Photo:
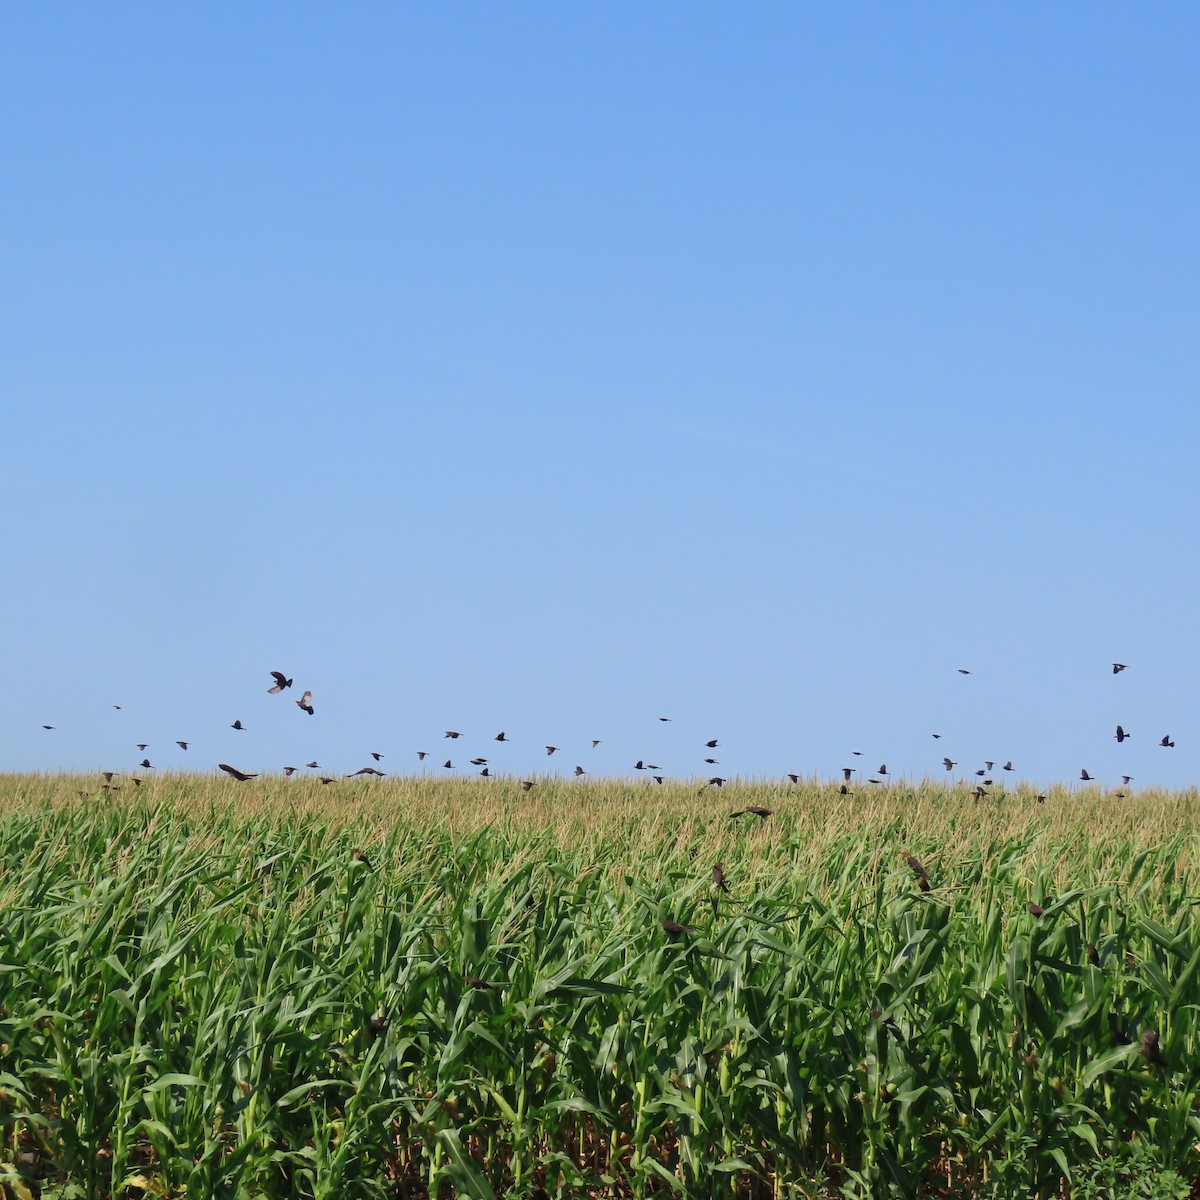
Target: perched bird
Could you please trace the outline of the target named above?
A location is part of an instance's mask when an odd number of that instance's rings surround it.
[[[287,678],[282,672],[276,671],[269,672],[275,681],[275,685],[267,689],[269,694],[276,694],[280,692],[284,689],[292,686],[293,682],[292,678]]]
[[[855,795],[849,791],[847,784],[843,783],[844,784],[840,785],[838,790],[840,795]]]
[[[1175,741],[1168,735],[1164,735],[1159,744],[1160,747],[1169,748],[1175,748]]]
[[[902,854],[903,860],[915,876],[922,892],[928,892],[932,889],[926,870],[920,860],[905,850]]]
[[[1080,775],[1080,780],[1085,782],[1094,780],[1094,776],[1093,778],[1086,769],[1082,769]]]
[[[1157,1066],[1167,1066],[1167,1061],[1161,1052],[1158,1033],[1152,1029],[1147,1029],[1142,1032],[1139,1047],[1139,1054]]]
[[[312,693],[310,690],[304,692],[300,699],[295,701],[297,706],[309,715],[314,715],[314,709],[312,705]]]
[[[360,863],[372,872],[374,869],[367,855],[359,848],[354,848],[352,855],[352,860],[357,863]]]
[[[547,756],[553,755],[559,748],[559,747],[551,745],[547,745],[545,748]]]
[[[1127,669],[1126,664],[1115,662],[1112,665],[1112,672],[1114,675],[1126,669]]]
[[[1043,906],[1031,901],[1026,906],[1029,913],[1036,918],[1039,918],[1045,914],[1046,910]]]
[[[1132,735],[1128,734],[1119,723],[1116,728],[1115,739],[1119,744]]]
[[[246,730],[239,718],[231,724],[230,728],[240,731]]]
[[[187,741],[183,741],[177,740],[176,743],[177,746],[186,751],[188,748],[189,743]]]
[[[773,810],[759,806],[750,806],[729,814],[735,818],[747,814],[754,815],[764,820],[772,814]]]
[[[502,731],[495,735],[494,741],[503,742],[508,740],[504,731]]]
[[[447,730],[444,734],[444,738],[457,739],[462,736],[460,731],[455,731]]]
[[[1039,793],[1036,798],[1037,804],[1044,804],[1047,798],[1046,793]]]
[[[219,763],[218,768],[230,775],[235,779],[239,781],[245,781],[257,777],[257,773],[251,774],[243,772],[236,768],[225,763]]]
[[[467,974],[464,979],[472,989],[479,990],[494,990],[494,986],[481,978]]]
[[[1094,944],[1088,943],[1086,947],[1086,952],[1089,963],[1093,966],[1100,967],[1100,960],[1097,948]]]
[[[715,886],[720,890],[726,893],[730,890],[722,862],[717,862],[712,869],[712,879]]]

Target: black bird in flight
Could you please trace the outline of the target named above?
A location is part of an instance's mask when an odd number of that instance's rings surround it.
[[[446,730],[443,738],[456,739],[462,736],[460,731],[456,731]]]
[[[581,776],[586,773],[584,768],[580,765],[576,765],[574,769],[574,773],[576,777]]]
[[[935,739],[940,739],[942,735],[939,733],[932,733],[931,736]]]
[[[153,769],[152,764],[145,758],[138,764],[142,767],[148,769]]]
[[[377,762],[381,760],[384,755],[378,752],[370,752],[373,759]]]
[[[290,778],[291,775],[294,774],[297,768],[293,766],[285,766],[283,769],[285,776]]]
[[[508,740],[504,731],[500,731],[493,739],[499,742],[504,742]]]
[[[669,918],[662,918],[659,923],[663,929],[668,935],[672,941],[678,940],[680,936],[693,934],[696,932],[693,928],[689,927]]]
[[[1007,760],[1002,766],[1002,770],[1008,771],[1012,771],[1015,769],[1012,764],[1011,760]]]
[[[969,670],[961,668],[956,669],[960,674],[965,675],[970,675],[972,672]]]
[[[947,755],[942,759],[946,772],[952,771],[953,767],[957,765],[957,761],[950,759]]]
[[[799,780],[799,776],[798,773],[791,773],[787,773],[787,777],[791,783],[798,784]]]
[[[1114,662],[1112,665],[1112,672],[1114,675],[1128,668],[1127,665],[1122,663]]]
[[[280,692],[284,689],[292,686],[293,682],[292,678],[287,678],[282,672],[276,671],[269,672],[275,681],[275,685],[268,689],[268,694],[276,694]]]
[[[712,749],[718,747],[719,743],[718,739],[711,739],[705,743],[705,747]]]
[[[452,760],[447,760],[443,765],[445,769],[452,769],[453,767]]]
[[[239,781],[245,781],[257,777],[257,773],[253,774],[246,773],[226,763],[218,763],[219,769],[230,775],[235,779]]]
[[[727,780],[723,777],[714,776],[709,778],[708,783],[710,786],[714,786],[721,788],[726,781]]]
[[[188,749],[189,742],[177,740],[175,744],[185,751]]]
[[[1175,748],[1175,741],[1168,735],[1164,735],[1159,744],[1162,748]]]
[[[246,730],[239,718],[231,724],[231,728],[240,731]]]
[[[1080,775],[1080,780],[1085,782],[1094,780],[1094,777],[1090,776],[1090,775],[1086,769],[1082,769]]]
[[[314,715],[314,709],[312,705],[312,693],[310,690],[304,692],[302,696],[294,703],[309,715]]]
[[[140,744],[136,744],[136,748],[140,751],[144,751],[148,748],[148,744],[142,743],[138,743]]]
[[[319,768],[319,763],[314,760],[305,764],[307,768],[314,769]]]
[[[1119,744],[1132,735],[1128,734],[1119,723],[1116,728],[1115,739]]]
[[[487,765],[487,759],[482,757],[477,757],[470,760],[471,765],[482,766]]]
[[[419,761],[423,761],[427,756],[428,751],[416,751]]]
[[[773,810],[759,806],[747,806],[746,808],[730,813],[732,819],[747,814],[754,815],[764,820],[772,814]]]
[[[383,777],[385,773],[371,766],[366,766],[347,776],[347,778],[356,776],[369,775]]]
[[[1125,786],[1127,786],[1132,782],[1133,777],[1128,775],[1122,775],[1122,781]]]
[[[846,782],[850,781],[852,773],[857,769],[853,768],[847,768],[845,767],[841,769]]]
[[[43,724],[42,729],[51,731],[56,729],[56,727],[51,725]]]
[[[657,719],[661,722],[670,722],[672,718],[661,716]]]
[[[931,891],[931,885],[925,868],[919,859],[905,850],[902,854],[903,860],[915,876],[922,893]]]
[[[526,792],[532,789],[534,785],[534,781],[530,780],[523,780],[521,783],[522,790]]]
[[[707,756],[704,760],[705,763],[711,765],[719,765],[719,760]]]
[[[600,743],[602,739],[592,739],[591,744],[592,748],[596,748]]]
[[[877,770],[877,774],[884,775],[889,774],[886,764],[882,764]]]
[[[485,766],[479,773],[481,777],[490,778],[490,772],[489,768]]]
[[[545,747],[547,756],[553,755],[559,748],[558,746],[548,745]]]

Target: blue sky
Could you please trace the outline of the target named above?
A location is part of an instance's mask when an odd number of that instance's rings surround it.
[[[1132,773],[1137,785],[1194,785],[1200,765],[1195,626],[1200,124],[1193,60],[1200,15],[1193,5],[604,5],[361,5],[29,6],[5,14],[0,83],[7,120],[0,354],[4,637],[0,769],[130,769],[144,741],[157,768],[269,770],[308,759],[352,771],[378,749],[391,772],[482,754],[498,769],[626,773],[640,757],[681,776],[705,772],[703,741],[717,736],[722,775],[832,774],[859,762],[913,777],[1008,759],[1033,783]],[[296,692],[266,696],[273,667],[296,678]],[[314,718],[289,702],[311,687]]]

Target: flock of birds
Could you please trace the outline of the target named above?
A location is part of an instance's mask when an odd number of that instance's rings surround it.
[[[729,779],[709,772],[720,763],[713,753],[722,746],[718,738],[712,738],[703,743],[702,773],[709,787],[722,788]],[[995,760],[985,760],[980,768],[972,768],[975,777],[974,796],[978,802],[994,787]],[[339,778],[350,778],[368,776],[382,777],[386,774],[378,765],[384,758],[383,752],[371,751],[372,763]],[[657,785],[667,779],[662,766],[639,758],[633,765],[634,771],[646,773]],[[272,670],[268,694],[279,695],[294,686],[294,680],[281,671]],[[467,762],[483,779],[494,776],[488,757],[476,752]],[[235,780],[246,781],[258,777],[259,772],[249,772],[222,761],[217,767]],[[855,795],[850,789],[856,774],[863,778],[864,773],[854,766],[842,767],[841,795]],[[872,773],[866,774],[865,784],[885,785],[891,774],[885,761]],[[309,717],[315,715],[312,690],[306,690],[293,703]],[[753,806],[735,811],[732,816],[752,815],[763,818],[770,815],[770,809]],[[1119,745],[1130,739],[1133,735],[1119,723],[1113,736]],[[945,772],[952,772],[960,762],[945,754],[941,759]],[[465,736],[460,730],[446,729],[442,737],[456,743]],[[1157,744],[1159,748],[1170,749],[1176,746],[1171,734],[1163,734]],[[545,757],[550,758],[563,750],[558,745],[545,744]],[[1079,780],[1086,784],[1096,779],[1086,767],[1080,770]],[[319,773],[317,777],[322,784],[333,784],[339,776]],[[111,790],[116,772],[104,770],[105,788]],[[1112,662],[1112,674],[1117,675],[1128,669],[1126,663]],[[576,779],[589,773],[584,766],[577,763],[572,770]],[[498,744],[511,741],[502,729],[491,739]],[[416,750],[417,762],[424,763],[432,754],[426,750]],[[292,765],[282,767],[284,775],[290,777],[303,768]],[[147,756],[136,765],[145,770],[154,770],[154,765]],[[304,764],[304,769],[320,772],[320,764],[314,759]],[[239,717],[229,727],[240,733],[247,729]],[[452,755],[442,763],[442,769],[452,771],[456,769]],[[1012,772],[1016,769],[1010,759],[999,767],[1000,772]],[[800,783],[800,773],[788,772],[785,778],[793,784]],[[527,778],[520,782],[526,792],[535,786],[535,779]],[[189,740],[176,740],[175,745],[184,752],[190,748]],[[149,743],[139,742],[136,749],[144,755],[150,748]],[[1122,786],[1128,787],[1134,779],[1132,775],[1122,774]],[[136,787],[143,782],[142,777],[132,774],[128,777]],[[601,744],[601,739],[593,738],[590,745],[593,750]],[[959,674],[968,676],[973,673],[965,668],[956,668]],[[58,726],[43,724],[42,730],[53,731]],[[670,723],[671,717],[659,716],[658,722]],[[863,751],[853,750],[851,755],[862,758]],[[1045,793],[1037,795],[1038,802],[1045,802]],[[930,736],[940,741],[942,735],[936,732]]]

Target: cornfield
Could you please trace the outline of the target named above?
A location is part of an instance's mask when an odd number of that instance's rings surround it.
[[[167,775],[117,792],[75,776],[8,776],[0,784],[0,1195],[25,1199],[127,1197],[1095,1197],[1101,1178],[1134,1194],[1188,1197],[1200,1176],[1200,926],[1195,919],[1200,841],[1191,819],[1197,795],[1013,794],[984,800],[928,783],[847,797],[813,779],[794,787],[738,780],[725,787],[543,780],[526,793],[516,780],[250,781]],[[729,815],[750,805],[772,809],[769,818]],[[904,857],[923,863],[928,889]]]

